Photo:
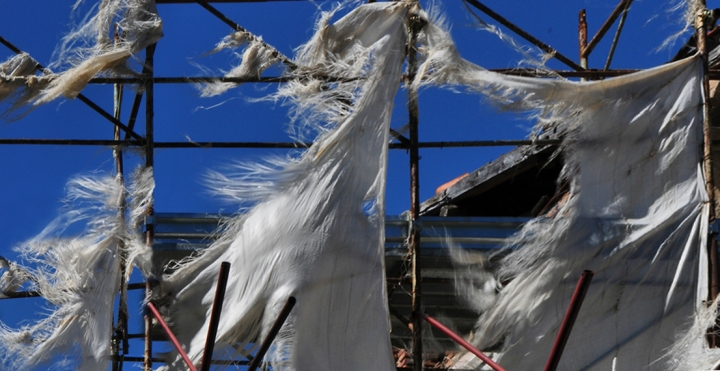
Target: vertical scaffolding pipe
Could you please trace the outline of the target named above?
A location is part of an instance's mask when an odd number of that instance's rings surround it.
[[[706,180],[706,190],[708,195],[709,219],[709,223],[712,224],[716,221],[713,174],[711,132],[709,96],[710,91],[709,87],[708,66],[707,33],[707,24],[709,13],[706,8],[706,1],[700,0],[700,8],[696,16],[696,37],[698,50],[701,54],[703,63],[703,93],[704,97],[703,108],[703,164]],[[709,260],[709,267],[708,271],[710,284],[708,295],[709,304],[717,298],[719,289],[718,284],[718,271],[717,234],[711,230],[709,234],[707,247]],[[718,324],[718,319],[716,319],[716,324],[707,330],[708,334],[708,344],[710,348],[715,348],[719,346],[719,339],[717,334]]]
[[[152,44],[146,48],[146,55],[145,62],[147,69],[147,73],[145,77],[151,78],[145,83],[146,99],[146,124],[145,151],[146,161],[145,166],[149,168],[154,166],[154,125],[153,121],[154,117],[153,80],[152,82],[154,55],[156,44]],[[152,371],[152,317],[146,313],[144,318],[145,322],[144,368],[144,371]],[[154,223],[153,218],[154,214],[153,205],[149,204],[146,210],[146,242],[147,246],[152,246],[154,235]],[[146,284],[146,296],[149,298],[152,288],[149,280]]]
[[[579,13],[579,21],[578,30],[579,46],[580,66],[586,69],[588,66],[588,57],[583,54],[583,52],[587,46],[588,41],[587,36],[588,27],[587,29],[586,10],[582,9]]]
[[[122,348],[122,354],[116,354],[118,357],[119,366],[116,370],[122,370],[122,358],[128,351],[129,344],[127,336],[128,315],[127,302],[127,283],[125,279],[127,268],[127,251],[124,241],[120,240],[117,247],[118,249],[120,271],[120,293],[118,309],[118,321],[116,331],[116,341],[120,342],[123,346],[115,348],[119,351]],[[124,190],[124,176],[123,155],[122,146],[114,146],[113,151],[113,156],[115,161],[116,173],[116,181]],[[114,98],[115,102],[114,113],[115,117],[119,119],[122,99],[122,84],[115,84],[114,89]],[[126,207],[126,203],[125,199],[126,193],[121,191],[118,201],[118,212],[122,221],[124,221],[124,215]],[[120,128],[114,127],[114,140],[120,140]]]
[[[408,244],[411,262],[411,309],[413,313],[422,313],[421,276],[421,270],[419,265],[420,245],[420,236],[419,213],[420,208],[419,191],[419,140],[418,135],[419,115],[418,94],[417,89],[413,88],[411,83],[414,79],[417,72],[417,34],[423,25],[418,16],[412,15],[409,20],[410,34],[408,45],[408,71],[406,85],[408,89],[409,131],[410,146],[409,150],[410,158],[410,227]],[[422,330],[422,318],[414,315],[412,321],[412,337],[413,367],[414,371],[422,371],[423,363]]]
[[[566,344],[569,338],[571,330],[578,315],[583,301],[593,277],[594,271],[585,270],[581,275],[573,294],[565,316],[558,330],[558,333],[544,370],[547,371],[555,371],[558,365]]]
[[[697,47],[703,58],[703,93],[704,97],[703,108],[703,163],[706,179],[706,189],[709,199],[709,222],[713,223],[716,217],[715,212],[715,208],[712,160],[712,151],[709,96],[708,60],[707,39],[707,28],[708,14],[705,8],[705,0],[700,2],[702,8],[696,16]],[[712,242],[717,236],[711,232],[708,245],[708,253],[710,260],[710,288],[709,297],[710,301],[714,300],[718,295],[718,266],[716,244]]]
[[[129,318],[127,306],[127,283],[125,279],[127,268],[127,251],[123,240],[118,241],[118,248],[120,271],[120,293],[118,309],[118,322],[115,331],[115,354],[116,358],[113,362],[113,370],[118,371],[122,370],[124,361],[124,357],[128,352],[129,348],[128,333],[128,320]],[[116,181],[123,190],[120,194],[118,201],[118,211],[120,218],[124,222],[124,218],[126,207],[126,194],[124,190],[124,174],[123,153],[122,146],[118,145],[113,147],[113,157],[115,162],[116,176]],[[123,96],[123,84],[114,84],[113,90],[114,94],[114,106],[113,115],[118,122],[121,117],[122,102]],[[118,126],[114,126],[114,133],[113,140],[120,141],[121,131]],[[114,41],[116,45],[120,40],[117,23],[114,28]]]
[[[208,328],[208,332],[200,370],[203,371],[209,371],[212,361],[212,357],[220,318],[230,269],[230,263],[225,261],[221,263],[216,289],[216,292],[211,313],[210,322]]]

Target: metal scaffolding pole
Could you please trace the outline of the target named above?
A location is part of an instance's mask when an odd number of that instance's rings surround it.
[[[710,115],[710,104],[708,68],[707,30],[715,25],[709,23],[714,20],[712,12],[705,9],[706,1],[700,0],[701,8],[696,15],[696,37],[698,50],[702,56],[704,73],[702,86],[704,98],[703,107],[703,168],[706,179],[706,189],[708,196],[708,206],[709,210],[708,221],[712,226],[716,221],[715,187],[713,177],[712,141]],[[707,249],[709,263],[708,276],[709,282],[708,303],[712,303],[717,297],[720,290],[717,243],[718,234],[711,229],[708,236]],[[707,338],[709,347],[716,348],[720,345],[720,339],[717,333],[718,321],[716,318],[716,324],[707,330],[708,334]]]
[[[713,181],[712,145],[710,115],[709,90],[709,79],[706,72],[703,76],[703,91],[705,99],[703,105],[703,163],[706,180],[706,190],[708,194],[709,210],[709,223],[714,222],[716,218],[714,193],[715,195],[715,187]],[[707,72],[708,68],[707,29],[710,25],[708,23],[712,18],[711,14],[705,9],[705,1],[701,1],[702,9],[697,15],[696,25],[697,37],[697,47],[702,56],[703,60],[704,71]],[[717,251],[716,244],[712,241],[716,239],[717,235],[711,232],[708,245],[709,250],[710,266],[709,272],[710,276],[710,286],[709,299],[712,301],[717,297],[720,290],[718,283],[718,270]]]
[[[154,84],[226,82],[231,83],[281,83],[297,79],[303,76],[261,77],[236,78],[230,77],[155,77],[153,71],[155,44],[146,49],[145,64],[140,77],[108,77],[92,78],[90,84],[115,84],[115,106],[112,115],[80,93],[77,98],[115,125],[113,140],[61,139],[0,139],[0,144],[45,145],[92,145],[112,147],[118,183],[124,184],[123,147],[144,147],[145,167],[154,167],[154,148],[308,148],[313,143],[283,142],[154,142]],[[409,138],[398,137],[399,142],[389,144],[389,149],[409,150],[410,198],[410,227],[408,245],[411,273],[412,316],[407,320],[412,333],[413,370],[423,370],[422,317],[422,274],[419,262],[420,250],[419,148],[433,148],[543,145],[556,145],[560,143],[558,139],[535,140],[497,140],[420,142],[418,133],[419,119],[418,92],[410,84],[417,72],[417,34],[423,25],[420,19],[413,17],[409,21],[408,70],[404,79],[408,88]],[[554,71],[560,76],[592,79],[630,74],[638,70],[608,70],[622,25],[632,0],[621,0],[611,15],[589,43],[584,9],[581,13],[579,34],[580,64],[576,63],[491,10],[477,0],[466,1],[576,71]],[[124,275],[128,267],[124,247],[120,246],[121,283],[117,325],[114,338],[113,370],[122,371],[124,361],[142,362],[144,371],[152,371],[153,362],[159,361],[152,358],[152,316],[146,313],[144,334],[128,334],[127,291],[129,287]],[[708,12],[698,13],[697,45],[704,58],[705,68],[703,87],[706,99],[704,103],[704,131],[703,164],[707,181],[706,187],[710,198],[710,221],[716,220],[715,208],[708,95],[710,79],[720,79],[720,70],[709,71],[707,64],[708,53],[705,43]],[[621,14],[621,21],[604,71],[587,70],[587,57]],[[266,0],[157,0],[157,4],[197,3],[236,31],[249,32],[208,3],[235,3],[275,1]],[[711,235],[707,246],[710,260],[710,299],[716,298],[720,289],[716,235]],[[127,126],[120,121],[122,94],[122,84],[137,84],[138,88],[135,94]],[[151,203],[146,209],[145,242],[151,247],[155,237],[154,210]],[[143,358],[128,356],[128,338],[145,338]],[[146,134],[144,138],[134,131],[143,93],[145,97]],[[534,69],[492,70],[511,75],[545,77]],[[298,66],[270,45],[264,44],[276,52],[275,56],[291,70]],[[0,36],[0,42],[18,54],[22,51]],[[126,207],[124,194],[118,201],[118,212],[124,213]],[[37,292],[24,292],[10,297],[39,297]],[[229,363],[248,364],[244,361],[212,361],[213,364]],[[152,291],[151,283],[142,283],[148,297]],[[328,76],[326,81],[349,81]],[[44,71],[44,67],[38,63],[37,70]],[[391,308],[402,321],[403,316]]]
[[[81,93],[79,93],[76,98],[84,103],[89,107],[125,132],[130,136],[137,140],[141,140],[142,138],[113,116]],[[21,54],[24,52],[4,38],[0,36],[0,42],[16,54]],[[50,72],[41,64],[36,62],[36,69],[44,73]]]
[[[145,85],[146,105],[146,142],[145,153],[146,159],[145,166],[149,168],[154,167],[154,107],[153,82],[151,80]],[[144,369],[144,371],[152,371],[152,316],[147,312],[144,319],[145,323]],[[153,214],[154,216],[153,204],[149,204],[146,210],[146,221],[145,225],[146,231],[146,245],[152,246],[154,235],[154,231]],[[146,57],[145,62],[147,69],[147,75],[152,78],[153,72],[154,55],[156,43],[146,48]],[[149,280],[146,284],[146,295],[149,296],[152,288]]]
[[[126,273],[128,268],[127,251],[124,241],[120,240],[118,243],[120,286],[120,294],[118,306],[118,311],[117,324],[115,328],[114,339],[114,350],[113,370],[121,371],[123,367],[123,360],[129,349],[128,332],[128,325],[129,315],[127,303],[127,288]],[[126,197],[124,177],[123,147],[117,144],[113,149],[113,157],[115,161],[116,181],[122,190],[118,199],[118,211],[120,220],[122,220],[124,225],[126,206]],[[113,88],[114,94],[114,105],[113,116],[119,121],[121,114],[123,91],[123,84],[115,84]],[[113,134],[114,141],[120,141],[121,131],[119,127],[115,125]],[[119,37],[117,27],[115,26],[115,41],[117,44]]]
[[[588,68],[588,57],[583,55],[583,52],[587,46],[588,41],[587,38],[588,27],[586,17],[586,10],[582,9],[579,14],[579,21],[578,32],[579,46],[580,66],[586,69]]]
[[[422,313],[421,274],[421,270],[419,265],[420,245],[420,238],[419,213],[420,209],[419,182],[419,160],[418,133],[419,117],[418,90],[411,84],[417,72],[417,35],[423,26],[418,16],[411,16],[409,21],[410,33],[407,52],[408,66],[408,74],[406,82],[408,89],[409,135],[410,146],[409,150],[410,160],[410,221],[411,227],[409,233],[408,245],[411,262],[411,297],[412,323],[412,349],[414,362],[413,371],[422,371],[423,363],[422,328],[422,318],[415,313]]]

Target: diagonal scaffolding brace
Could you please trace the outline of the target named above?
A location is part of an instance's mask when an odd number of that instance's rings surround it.
[[[81,93],[79,93],[76,98],[84,103],[119,128],[125,132],[134,139],[142,141],[143,138],[134,132],[108,112],[104,110],[99,106]],[[9,49],[17,54],[21,54],[24,52],[4,38],[0,36],[0,42]],[[38,62],[36,68],[45,74],[48,70]]]

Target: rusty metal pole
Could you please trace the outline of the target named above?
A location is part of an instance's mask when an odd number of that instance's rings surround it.
[[[608,18],[603,24],[598,31],[589,42],[588,44],[581,52],[583,57],[588,57],[592,51],[598,44],[602,39],[615,21],[629,6],[632,0],[622,0],[616,7]]]
[[[588,57],[583,54],[583,52],[587,46],[588,41],[587,38],[587,30],[586,10],[582,9],[579,14],[578,36],[579,40],[579,46],[580,66],[586,70],[588,66]]]
[[[608,56],[603,71],[608,71],[611,63],[622,31],[629,11],[630,6],[633,1],[628,1],[625,6],[625,8],[620,19],[616,32],[614,36]]]
[[[146,100],[146,122],[145,151],[146,161],[145,166],[149,168],[154,167],[154,109],[153,82],[151,79],[145,84]],[[152,317],[146,313],[144,318],[145,322],[144,370],[145,371],[152,371]],[[154,214],[153,205],[149,204],[146,210],[146,221],[145,225],[146,231],[146,244],[151,247],[154,239],[154,223],[153,218]],[[156,45],[154,44],[146,48],[146,55],[145,62],[147,69],[147,76],[152,78],[153,72],[153,68],[154,54]],[[149,298],[152,288],[149,280],[146,284],[146,296]]]
[[[460,336],[451,330],[435,319],[423,313],[419,316],[442,332],[463,347],[483,361],[489,367],[496,371],[506,371],[503,367],[498,364]]]
[[[561,62],[577,71],[585,70],[583,68],[562,54],[555,49],[544,43],[519,27],[498,14],[477,0],[466,0],[468,3],[489,16],[518,35]]]
[[[569,338],[571,330],[578,315],[584,299],[594,275],[594,271],[584,270],[577,284],[569,305],[565,316],[558,330],[557,336],[544,370],[547,371],[555,371],[558,365],[566,344]]]
[[[218,327],[223,305],[230,268],[231,264],[224,260],[221,264],[216,287],[216,292],[211,312],[210,322],[208,327],[208,331],[200,369],[202,371],[209,371],[211,365]]]
[[[418,133],[419,117],[418,91],[411,85],[417,72],[417,34],[423,26],[421,20],[416,15],[412,15],[409,20],[409,39],[407,48],[408,62],[408,71],[406,83],[408,90],[409,134],[410,146],[409,150],[410,158],[410,224],[408,245],[411,262],[411,306],[412,314],[422,313],[421,272],[419,263],[420,253],[420,236],[419,213],[420,209],[419,186],[419,149],[418,145],[419,139]],[[423,363],[422,328],[422,317],[413,314],[412,324],[413,371],[422,371]]]
[[[703,107],[703,164],[706,180],[706,189],[708,196],[709,218],[708,222],[712,225],[716,221],[715,204],[714,196],[715,192],[713,179],[712,148],[711,136],[709,83],[708,70],[707,29],[709,25],[707,23],[709,15],[705,8],[706,2],[702,0],[700,2],[701,8],[696,15],[696,33],[697,47],[702,57],[703,65],[703,84],[702,86],[704,98]],[[708,236],[707,249],[709,261],[709,267],[708,271],[710,284],[708,295],[708,303],[713,302],[717,298],[719,289],[718,280],[718,270],[717,234],[711,230]],[[718,330],[717,319],[716,325],[708,329],[708,342],[709,347],[714,348],[718,347],[720,340],[716,332]]]
[[[123,240],[118,240],[118,249],[120,272],[120,293],[118,311],[117,326],[115,330],[115,359],[113,365],[114,370],[121,371],[123,367],[124,357],[129,351],[128,330],[128,320],[129,318],[127,304],[127,283],[125,278],[127,269],[127,251]],[[124,177],[123,150],[121,145],[117,145],[113,147],[113,157],[115,162],[116,176],[116,181],[123,190],[120,194],[118,201],[118,209],[119,217],[123,224],[125,220],[126,200]],[[123,84],[114,84],[114,106],[113,115],[119,122],[121,115],[122,102],[123,94]],[[114,141],[120,141],[121,131],[118,126],[114,126]],[[114,39],[116,45],[119,41],[120,37],[116,23],[114,31]]]
[[[255,371],[259,365],[275,338],[278,334],[296,303],[296,298],[291,296],[281,310],[263,342],[248,366],[247,371]],[[351,336],[353,335],[349,334],[347,335]]]
[[[708,15],[705,9],[705,1],[701,1],[703,9],[697,14],[696,22],[697,36],[697,47],[702,56],[703,62],[703,92],[705,98],[703,104],[703,163],[706,179],[706,189],[709,199],[709,222],[713,223],[716,217],[715,212],[715,208],[712,159],[712,150],[709,95],[709,79],[707,74],[708,68],[708,52],[706,43],[707,35],[707,26]],[[710,261],[710,288],[709,299],[714,300],[718,295],[718,281],[717,250],[712,248],[713,245],[712,240],[716,238],[715,234],[711,233],[708,244]]]

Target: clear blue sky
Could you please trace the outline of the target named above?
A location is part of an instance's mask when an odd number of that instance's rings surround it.
[[[0,255],[14,258],[12,247],[40,232],[61,208],[66,183],[72,176],[113,172],[111,148],[93,147],[0,145]],[[193,85],[156,85],[155,92],[155,139],[161,141],[287,141],[287,108],[271,103],[250,103],[247,98],[264,96],[276,88],[271,84],[248,84],[211,99],[202,99]],[[234,212],[238,207],[210,197],[201,181],[207,169],[218,169],[234,160],[250,160],[281,151],[241,149],[162,149],[156,151],[156,212]],[[157,6],[163,20],[165,37],[159,41],[155,58],[156,76],[207,76],[193,64],[199,64],[216,71],[229,70],[237,60],[230,52],[200,57],[232,30],[195,3]],[[527,135],[532,124],[520,118],[496,112],[482,104],[479,96],[432,88],[422,91],[420,99],[420,140],[427,141],[522,139]],[[577,27],[579,10],[586,8],[591,37],[620,0],[557,0],[543,1],[521,0],[485,0],[485,4],[572,59],[577,61],[578,49]],[[73,22],[80,22],[94,4],[87,0],[73,16],[71,12],[72,1],[37,0],[5,2],[0,35],[47,66],[52,60],[52,53]],[[328,10],[330,2],[287,1],[277,2],[215,5],[226,15],[287,55],[311,36],[318,6]],[[633,2],[612,68],[648,68],[668,61],[680,45],[661,51],[654,51],[667,36],[680,30],[680,14],[667,14],[668,2],[643,0]],[[61,99],[36,109],[20,121],[0,124],[0,138],[112,139],[113,125],[78,101]],[[481,30],[460,0],[441,2],[461,54],[467,59],[486,68],[514,68],[523,57],[491,34]],[[472,171],[510,149],[506,147],[471,149],[421,149],[421,200],[431,197],[439,185],[464,173]],[[392,149],[388,173],[387,208],[388,214],[399,214],[409,206],[408,156],[404,151]],[[108,111],[112,111],[112,86],[90,85],[83,93]],[[400,130],[408,122],[404,91],[400,91],[391,127]],[[615,27],[590,57],[590,67],[602,68]],[[0,320],[14,322],[19,300],[0,302]],[[122,121],[127,122],[133,92],[126,88]],[[137,152],[126,154],[126,169],[131,170],[142,160]],[[14,54],[0,45],[0,61]],[[551,59],[548,67],[566,70],[564,65]],[[144,116],[141,112],[137,130],[143,135]],[[522,39],[503,29],[519,43],[527,45]],[[488,23],[495,24],[489,17],[475,11]],[[226,103],[214,109],[202,109],[222,102]],[[269,70],[265,76],[278,75],[278,70]]]

